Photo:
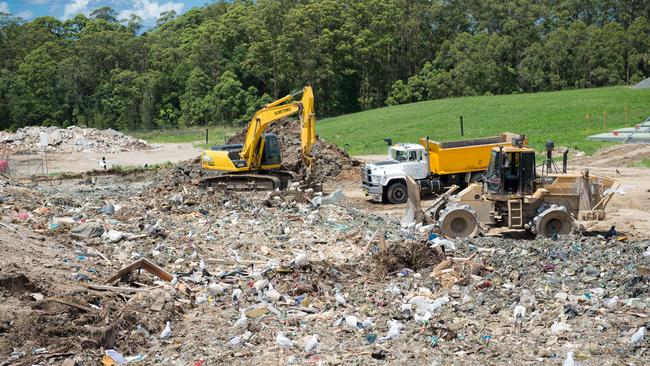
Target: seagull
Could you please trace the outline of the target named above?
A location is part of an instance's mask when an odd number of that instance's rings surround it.
[[[419,324],[424,324],[431,319],[432,315],[432,313],[428,311],[427,310],[423,316],[421,316],[416,313],[415,312],[414,318],[415,322]]]
[[[363,327],[363,323],[359,321],[359,320],[356,316],[352,315],[346,315],[345,317],[344,315],[345,322],[347,326],[352,327],[358,329],[362,329]]]
[[[567,356],[563,363],[563,366],[576,366],[576,364],[573,358],[574,352],[570,351],[568,353],[567,351]]]
[[[204,260],[202,257],[199,264],[199,269],[202,270],[202,271],[206,269],[206,265]]]
[[[388,323],[390,327],[388,332],[386,336],[380,338],[381,341],[390,340],[398,338],[401,330],[404,326],[400,322],[396,321],[389,321]]]
[[[513,315],[513,319],[515,330],[517,329],[517,325],[519,325],[519,328],[521,332],[521,327],[526,314],[526,309],[527,308],[522,305],[516,305],[514,309]]]
[[[160,335],[160,339],[163,340],[168,339],[171,335],[171,323],[172,322],[168,321],[166,322],[166,326]]]
[[[291,265],[294,267],[299,268],[307,266],[309,263],[309,261],[305,252],[301,252],[292,260]]]
[[[240,309],[240,317],[235,323],[233,326],[235,328],[245,327],[248,321],[246,316],[245,313],[244,309]]]
[[[238,289],[233,290],[232,295],[232,302],[234,303],[238,303],[243,293],[241,289],[237,288]]]
[[[604,238],[605,240],[609,240],[616,237],[617,233],[615,229],[615,225],[611,226],[609,230],[605,233]]]
[[[411,317],[412,309],[412,304],[409,303],[405,303],[401,305],[401,312],[402,316],[404,319],[408,319]]]
[[[281,296],[281,294],[271,286],[269,286],[269,289],[264,293],[267,298],[272,302],[276,302],[280,300]]]
[[[344,306],[346,303],[346,299],[341,295],[340,290],[339,291],[337,288],[335,297],[336,301],[338,307],[339,305]]]
[[[313,334],[310,338],[305,346],[304,351],[308,353],[310,353],[315,352],[319,344],[318,338],[318,334]]]
[[[644,338],[646,327],[644,326],[642,326],[633,334],[629,342],[635,345],[639,344]]]
[[[269,285],[269,281],[266,279],[260,279],[254,283],[253,288],[257,291],[255,292],[260,292],[264,289]]]
[[[212,283],[208,286],[208,290],[211,294],[216,295],[221,295],[224,291],[224,287],[220,284],[216,283]]]
[[[293,341],[286,337],[283,332],[278,332],[276,338],[276,343],[282,348],[286,349],[288,348],[292,348],[294,345]]]
[[[374,325],[372,321],[374,319],[371,317],[367,317],[362,323],[362,328],[365,329],[371,329]]]

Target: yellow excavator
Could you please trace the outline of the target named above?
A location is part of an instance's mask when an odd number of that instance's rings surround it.
[[[201,161],[203,168],[223,173],[216,176],[204,179],[202,183],[204,187],[214,187],[231,190],[265,190],[286,189],[290,181],[295,179],[295,173],[282,169],[282,159],[280,145],[277,135],[264,132],[275,121],[298,114],[300,119],[301,139],[301,155],[308,172],[307,177],[314,166],[314,159],[310,152],[316,140],[316,121],[314,109],[314,96],[311,86],[306,86],[301,90],[293,93],[266,105],[256,113],[248,124],[246,136],[243,144],[232,144],[216,146],[202,152]]]

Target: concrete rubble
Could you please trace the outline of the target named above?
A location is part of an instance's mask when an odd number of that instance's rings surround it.
[[[93,128],[84,128],[73,126],[65,128],[37,126],[19,128],[16,132],[0,131],[0,149],[14,153],[28,154],[41,152],[41,134],[47,134],[47,151],[51,153],[88,152],[110,153],[151,149],[153,147],[145,141],[126,135],[112,129],[101,130]]]
[[[340,192],[325,195],[295,189],[284,192],[225,192],[200,189],[200,174],[193,162],[124,176],[101,175],[57,180],[4,181],[1,199],[0,241],[7,255],[0,258],[0,365],[27,364],[109,365],[127,363],[150,365],[297,364],[349,365],[374,364],[444,365],[451,364],[562,364],[569,352],[581,365],[642,364],[648,359],[648,336],[638,340],[639,328],[650,325],[650,241],[638,239],[604,241],[603,237],[574,235],[556,240],[493,236],[460,241],[442,240],[420,225],[402,227],[399,215],[377,214],[350,203]]]

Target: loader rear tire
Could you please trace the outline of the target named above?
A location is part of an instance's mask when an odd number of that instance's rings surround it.
[[[400,182],[396,182],[391,184],[388,189],[386,195],[388,202],[392,204],[398,204],[405,203],[408,197],[408,193],[407,188],[405,184]]]
[[[534,220],[535,225],[534,227],[537,234],[547,238],[551,238],[557,235],[569,235],[574,229],[574,219],[564,208],[558,207],[552,207],[539,214]]]
[[[464,205],[455,205],[453,206],[449,206],[440,213],[439,225],[444,236],[453,239],[461,239],[477,235],[479,231],[479,225],[476,213],[470,206]]]

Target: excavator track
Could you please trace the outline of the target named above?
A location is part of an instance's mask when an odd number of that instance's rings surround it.
[[[290,181],[295,180],[296,176],[294,172],[279,170],[261,170],[244,173],[226,173],[216,176],[204,179],[200,182],[203,188],[215,188],[220,190],[241,191],[272,191],[278,189],[282,190],[287,189]]]

